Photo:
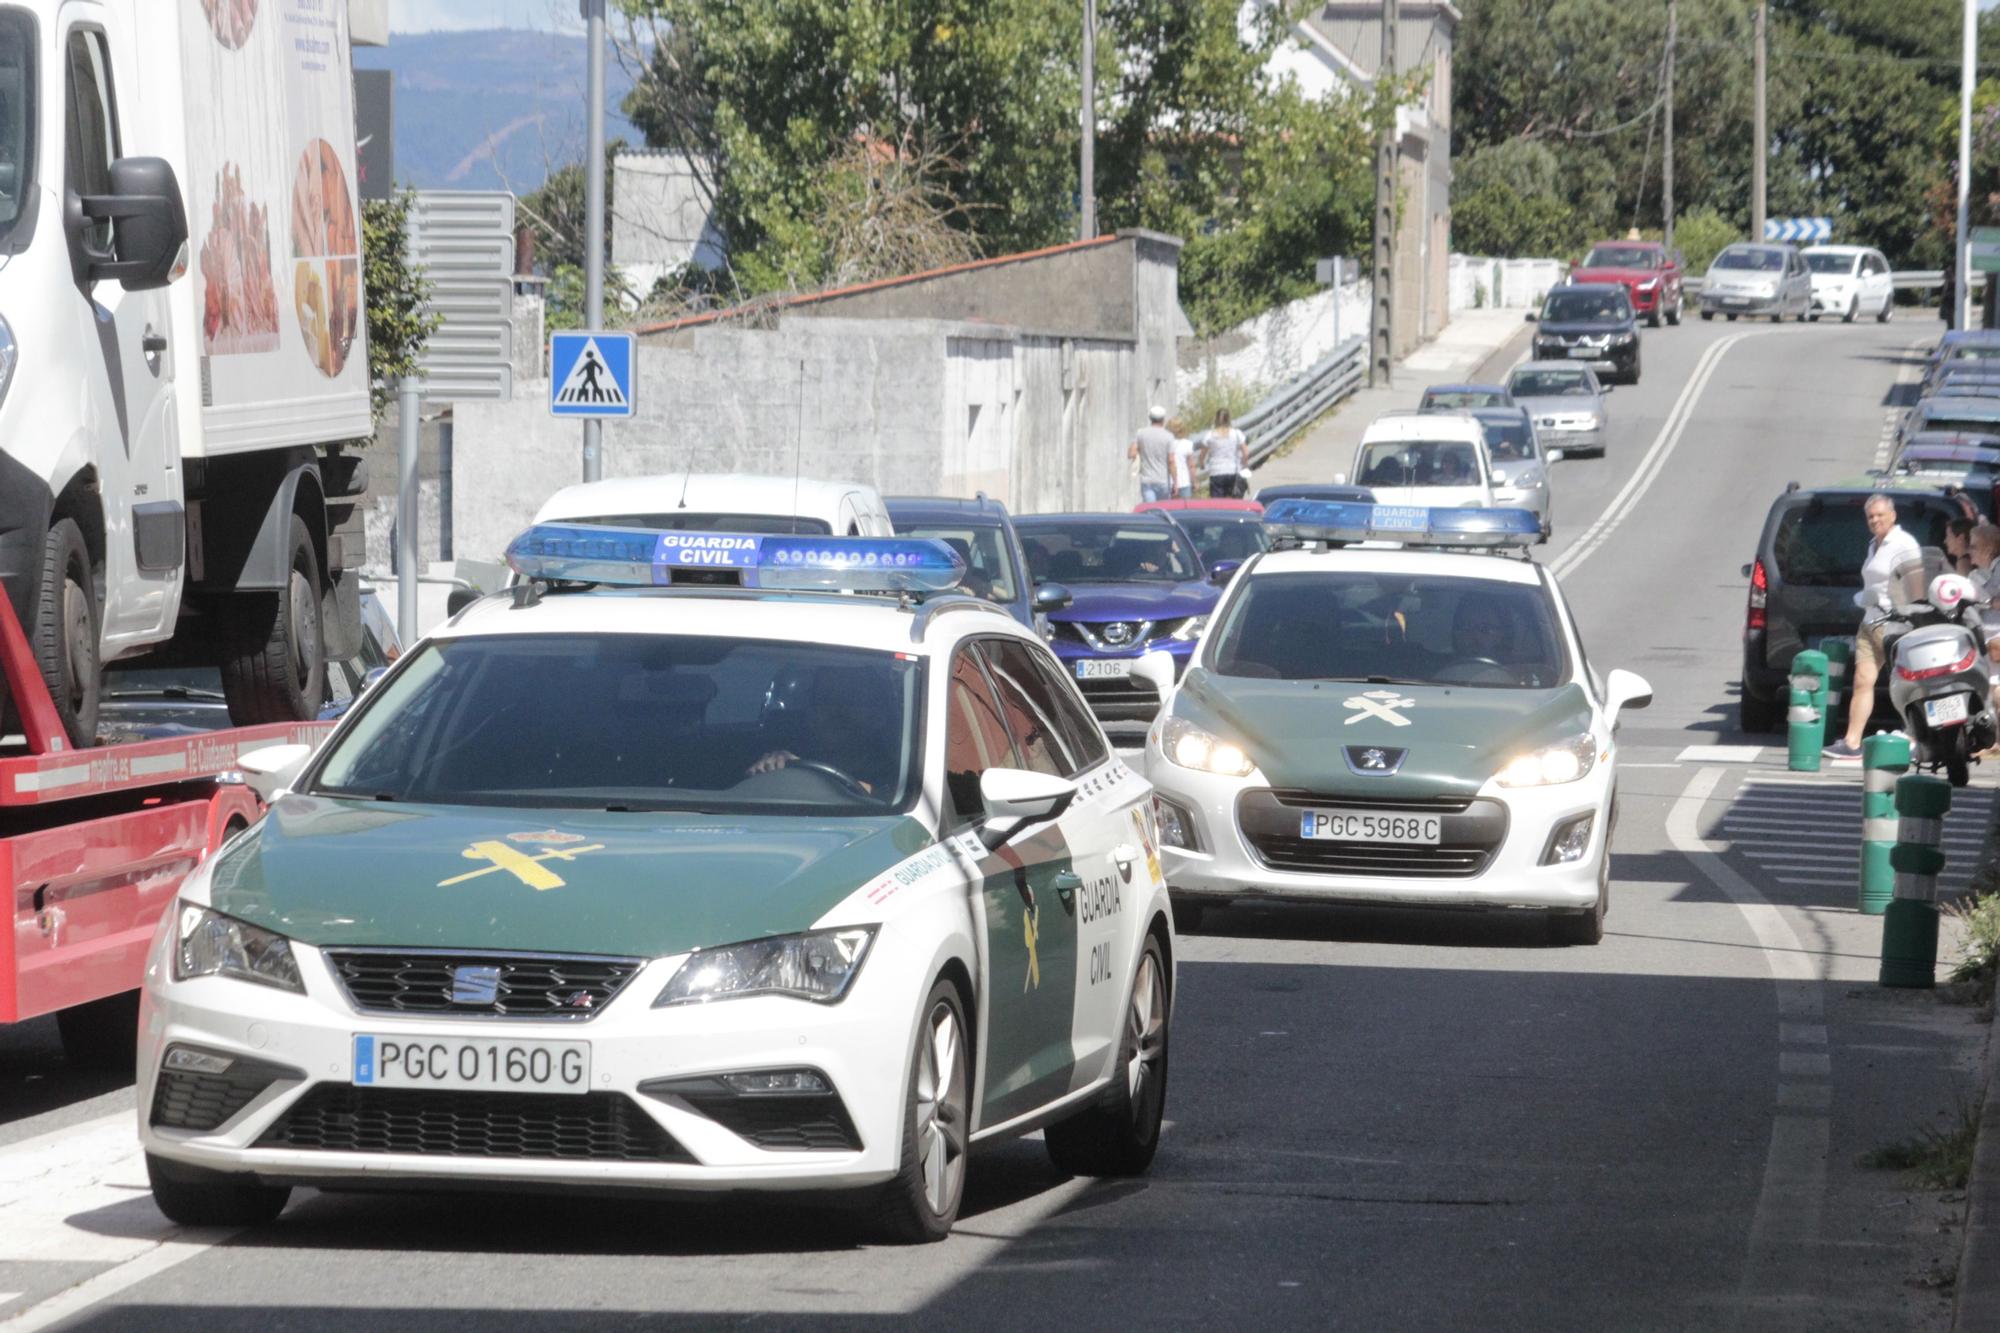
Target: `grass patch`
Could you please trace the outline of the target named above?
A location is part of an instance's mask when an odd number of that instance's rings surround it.
[[[1960,1099],[1949,1123],[1941,1129],[1926,1128],[1905,1139],[1882,1146],[1863,1156],[1862,1165],[1908,1172],[1924,1188],[1942,1191],[1962,1190],[1969,1180],[1980,1119],[1978,1107]]]
[[[1982,999],[1994,994],[1996,972],[2000,972],[2000,893],[1987,893],[1975,898],[1945,905],[1941,910],[1943,915],[1958,926],[1961,934],[1963,955],[1953,971],[1952,981],[1973,983]]]

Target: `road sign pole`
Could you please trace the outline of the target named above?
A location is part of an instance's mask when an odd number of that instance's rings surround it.
[[[1969,327],[1969,213],[1973,92],[1976,78],[1977,8],[1974,0],[1964,0],[1956,223],[1954,242],[1955,265],[1954,318],[1951,327],[1961,329]]]
[[[585,321],[589,330],[604,328],[605,138],[605,0],[579,0],[588,28],[588,84],[585,237],[586,276]],[[589,482],[603,478],[602,422],[588,418],[583,425],[582,479]]]
[[[396,560],[398,583],[398,634],[405,647],[415,644],[418,638],[418,580],[421,570],[419,542],[420,517],[418,480],[420,444],[421,382],[415,375],[404,375],[399,382],[399,479]]]

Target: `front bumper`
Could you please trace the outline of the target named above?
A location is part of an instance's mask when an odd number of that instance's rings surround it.
[[[1476,803],[1497,802],[1504,810],[1504,834],[1475,874],[1406,873],[1386,851],[1382,873],[1328,873],[1276,868],[1243,831],[1244,794],[1256,797],[1270,789],[1262,777],[1227,778],[1186,769],[1167,761],[1151,743],[1146,752],[1147,772],[1159,798],[1181,808],[1199,846],[1193,849],[1162,845],[1161,854],[1170,890],[1181,898],[1216,901],[1251,898],[1300,902],[1393,904],[1475,908],[1583,909],[1596,903],[1610,806],[1610,763],[1602,762],[1580,782],[1545,788],[1503,789],[1489,783]],[[1560,865],[1539,864],[1557,826],[1581,815],[1593,816],[1588,846],[1580,859]],[[1330,794],[1313,802],[1328,807],[1342,806],[1341,796]]]
[[[899,1168],[906,1058],[916,1004],[897,992],[891,968],[877,958],[838,1005],[762,997],[656,1009],[650,1006],[680,960],[650,962],[589,1022],[388,1015],[356,1011],[319,950],[294,944],[309,993],[302,996],[228,978],[171,979],[163,930],[151,955],[142,1003],[138,1088],[139,1135],[145,1151],[175,1162],[277,1182],[338,1184],[442,1182],[695,1191],[848,1189],[888,1180]],[[397,1090],[352,1087],[355,1036],[587,1041],[590,1046],[590,1098],[598,1121],[616,1120],[615,1133],[589,1121],[579,1095],[556,1093],[417,1093],[434,1101],[389,1112],[380,1095]],[[742,1115],[705,1113],[689,1098],[640,1085],[743,1070],[817,1070],[833,1090],[859,1147],[767,1149],[751,1142]],[[162,1122],[171,1095],[187,1106],[188,1090],[162,1072],[162,1059],[177,1045],[288,1070],[212,1129],[173,1128]],[[299,1147],[331,1125],[365,1150]],[[425,1142],[451,1145],[409,1151],[410,1133],[392,1128],[422,1116]]]
[[[1601,452],[1605,446],[1605,431],[1602,424],[1586,428],[1545,425],[1538,419],[1536,426],[1537,438],[1544,449],[1559,448],[1567,452]]]
[[[1636,367],[1639,355],[1639,344],[1636,339],[1630,343],[1589,349],[1590,356],[1572,356],[1573,348],[1568,345],[1537,342],[1534,347],[1535,359],[1558,360],[1588,366],[1594,371],[1623,375],[1628,374]]]
[[[1135,662],[1149,651],[1166,651],[1173,659],[1176,681],[1184,673],[1196,645],[1194,640],[1156,639],[1122,652],[1105,652],[1061,638],[1050,644],[1066,673],[1075,681],[1088,706],[1100,722],[1150,722],[1158,711],[1162,700],[1150,683],[1134,676],[1080,678],[1078,663],[1104,661]]]
[[[1701,299],[1702,309],[1707,312],[1727,314],[1756,316],[1782,313],[1783,307],[1782,297],[1776,296],[1762,297],[1737,294],[1714,294],[1703,292]]]

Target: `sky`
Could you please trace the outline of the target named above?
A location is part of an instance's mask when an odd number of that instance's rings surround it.
[[[394,32],[413,32],[501,28],[582,31],[576,0],[391,0],[391,27]]]

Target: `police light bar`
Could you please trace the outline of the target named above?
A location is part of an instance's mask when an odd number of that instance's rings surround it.
[[[1498,548],[1528,546],[1540,537],[1540,522],[1532,511],[1516,508],[1439,508],[1367,504],[1303,499],[1278,500],[1266,508],[1263,523],[1277,535],[1290,535],[1302,540],[1344,543],[1393,542],[1408,546],[1437,546]]]
[[[505,552],[509,567],[522,578],[631,587],[673,586],[699,571],[734,571],[741,587],[774,589],[899,593],[945,592],[959,585],[966,569],[962,560],[949,546],[932,539],[835,537],[654,530],[578,524],[539,524],[518,535]]]

